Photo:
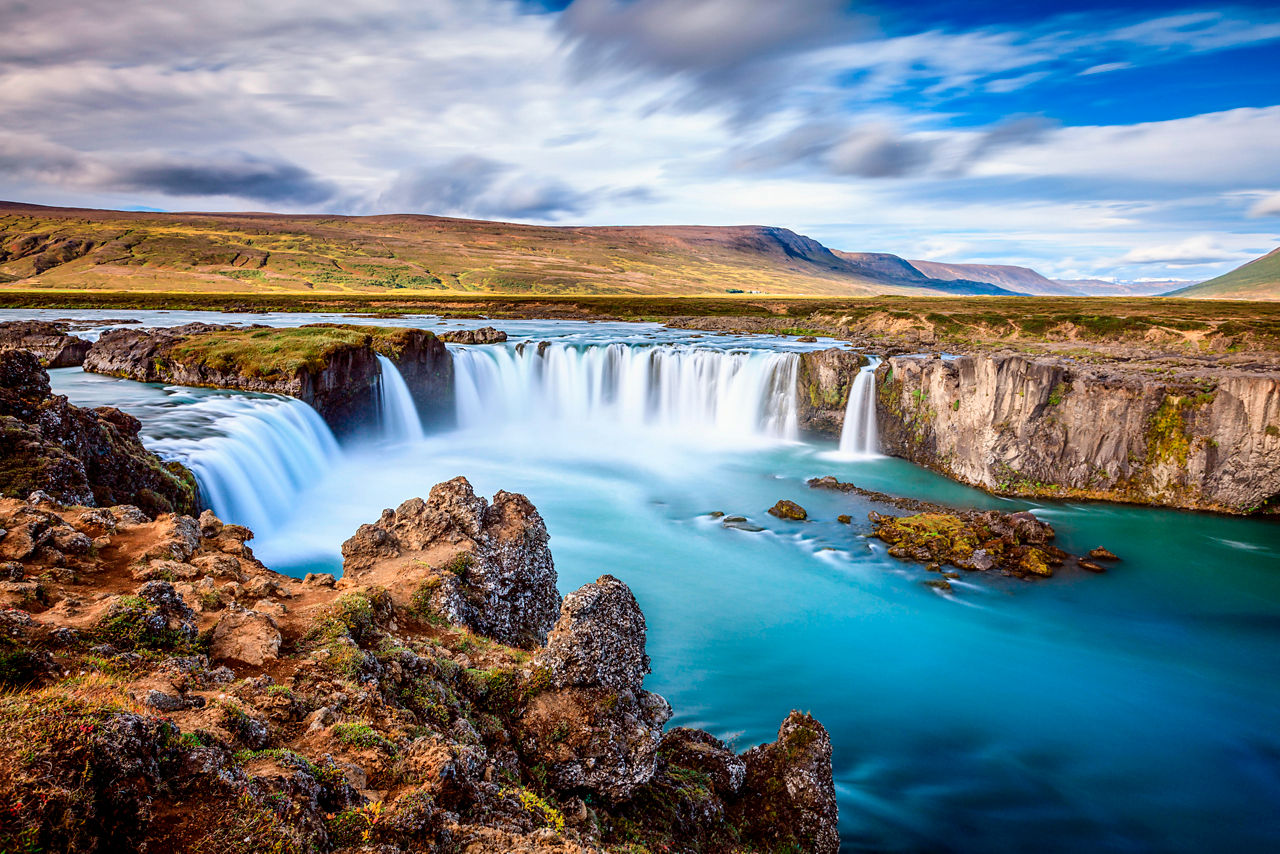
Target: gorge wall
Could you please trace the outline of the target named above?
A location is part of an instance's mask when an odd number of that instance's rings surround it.
[[[807,432],[836,437],[840,437],[844,421],[846,408],[853,383],[862,367],[868,364],[867,357],[846,349],[833,348],[825,350],[800,353],[796,388],[798,425]]]
[[[1152,372],[1084,366],[1062,359],[999,354],[962,356],[953,360],[900,356],[887,359],[877,370],[877,411],[882,451],[923,465],[955,479],[1004,495],[1112,500],[1235,513],[1275,512],[1280,491],[1280,376],[1274,373],[1220,372],[1211,377],[1163,377]]]
[[[397,365],[425,422],[439,421],[452,415],[452,360],[443,343],[428,331],[410,329],[317,324],[290,329],[227,326],[196,323],[171,328],[111,330],[103,333],[84,359],[85,370],[134,380],[288,395],[311,405],[337,434],[346,435],[367,428],[377,412],[376,400],[381,372],[376,356],[384,355]]]

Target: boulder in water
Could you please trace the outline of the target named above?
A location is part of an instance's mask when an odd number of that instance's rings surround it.
[[[807,519],[807,511],[800,505],[792,501],[783,499],[777,502],[768,512],[777,518],[794,521],[803,521]]]
[[[473,345],[480,345],[506,342],[508,338],[507,333],[490,326],[474,329],[459,330],[443,333],[438,336],[443,342]]]

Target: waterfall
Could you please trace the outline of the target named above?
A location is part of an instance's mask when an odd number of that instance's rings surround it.
[[[878,455],[878,442],[876,416],[875,374],[876,363],[863,368],[855,378],[848,399],[840,441],[839,450],[844,453],[866,455]]]
[[[386,356],[376,355],[381,371],[378,383],[378,416],[383,437],[397,442],[421,440],[424,434],[417,408],[407,385],[395,364]]]
[[[147,439],[147,445],[162,457],[179,460],[196,475],[204,502],[220,519],[249,527],[261,536],[269,533],[293,512],[298,494],[319,481],[341,454],[331,430],[309,405],[288,397],[210,396],[182,406],[186,417],[180,429],[166,424],[168,435]]]
[[[454,360],[458,421],[463,428],[518,421],[601,422],[634,426],[644,426],[719,436],[760,436],[791,439],[797,435],[795,390],[798,358],[795,354],[758,350],[725,351],[677,345],[635,346],[615,344],[578,347],[561,344],[454,349]]]

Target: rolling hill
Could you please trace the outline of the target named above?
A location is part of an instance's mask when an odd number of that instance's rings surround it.
[[[894,256],[835,253],[818,242],[783,228],[758,226],[552,227],[410,215],[364,217],[257,213],[156,213],[53,208],[0,202],[0,288],[75,290],[169,291],[204,293],[434,293],[684,295],[750,292],[782,295],[853,296],[879,294],[928,294],[1009,293],[987,283],[931,279]]]
[[[1170,292],[1170,296],[1194,298],[1269,300],[1280,299],[1280,247],[1219,277],[1184,288]]]

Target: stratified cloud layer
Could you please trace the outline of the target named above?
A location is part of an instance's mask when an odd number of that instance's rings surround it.
[[[1280,218],[1280,14],[1266,6],[1151,8],[1135,3],[1078,15],[1070,8],[852,4],[837,0],[578,0],[541,6],[525,0],[273,0],[188,0],[174,5],[145,0],[0,0],[0,197],[55,204],[375,213],[409,212],[546,222],[780,224],[841,248],[889,251],[912,257],[1025,264],[1060,277],[1207,277],[1275,246]]]

